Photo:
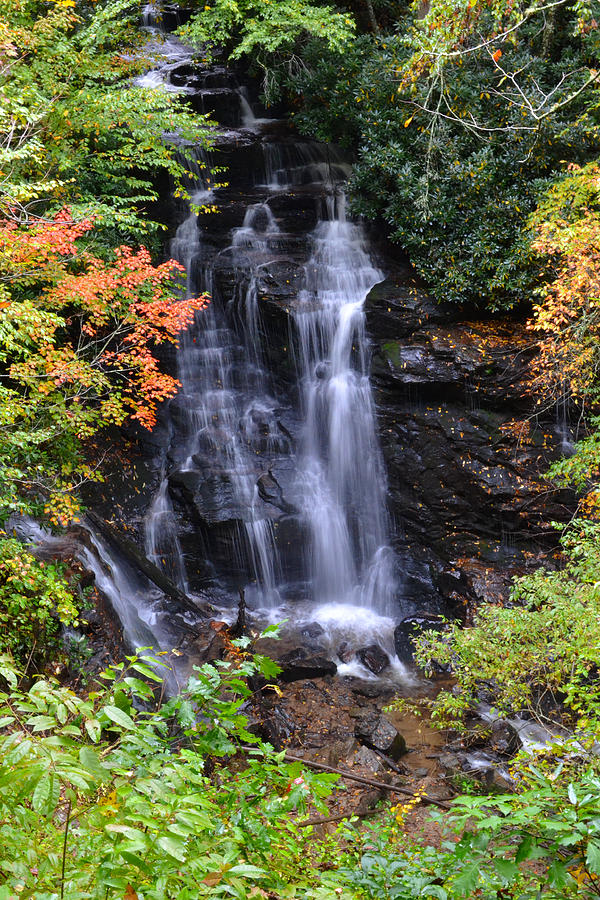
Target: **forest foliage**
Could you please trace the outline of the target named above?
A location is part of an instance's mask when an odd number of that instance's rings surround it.
[[[177,380],[161,371],[151,348],[164,341],[175,341],[205,300],[182,300],[178,265],[170,261],[154,267],[149,251],[137,242],[150,239],[163,225],[151,217],[161,170],[180,185],[185,179],[185,159],[177,149],[181,141],[208,142],[206,125],[165,92],[145,90],[135,84],[135,76],[145,68],[144,48],[137,25],[138,6],[129,2],[44,2],[6,0],[0,4],[1,42],[0,65],[0,165],[0,423],[1,519],[15,511],[45,512],[53,522],[68,522],[78,509],[77,489],[83,479],[99,474],[96,461],[83,446],[101,427],[121,424],[128,415],[150,428],[157,404],[177,391]]]

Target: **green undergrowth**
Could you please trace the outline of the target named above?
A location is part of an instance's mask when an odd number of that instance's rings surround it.
[[[426,632],[417,640],[417,660],[426,671],[431,671],[434,663],[445,667],[457,680],[452,690],[442,690],[431,704],[433,719],[443,726],[460,726],[481,700],[488,702],[501,714],[520,712],[547,724],[562,724],[576,731],[580,739],[594,742],[600,730],[600,684],[598,674],[600,659],[600,523],[576,519],[561,537],[565,566],[557,570],[539,569],[529,575],[515,579],[508,605],[485,604],[478,608],[472,628],[453,622],[440,634]]]
[[[55,657],[62,642],[61,633],[62,626],[77,625],[80,603],[65,575],[66,565],[60,562],[39,560],[25,550],[17,539],[2,539],[0,543],[0,652],[10,652],[15,659],[31,671],[38,670]]]
[[[375,898],[401,900],[424,897],[452,900],[463,898],[557,898],[594,896],[600,864],[600,779],[592,767],[575,773],[562,765],[552,771],[523,764],[519,771],[521,791],[512,795],[459,797],[450,808],[431,816],[441,837],[434,847],[405,828],[408,817],[421,801],[422,793],[393,807],[386,803],[368,826],[353,818],[328,835],[306,821],[328,813],[327,799],[342,787],[336,774],[317,774],[301,763],[293,764],[254,734],[251,676],[273,679],[278,667],[265,657],[251,655],[246,638],[232,643],[229,659],[195,667],[181,693],[161,704],[166,659],[142,651],[105,671],[84,697],[48,678],[24,679],[9,657],[1,657],[0,671],[0,900],[79,898],[150,900],[220,897],[313,900]]]

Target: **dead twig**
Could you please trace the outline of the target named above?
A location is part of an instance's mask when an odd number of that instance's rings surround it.
[[[309,819],[296,823],[297,827],[306,827],[316,825],[320,825],[340,821],[344,819],[349,819],[357,817],[362,818],[370,817],[375,815],[378,810],[370,809],[362,812],[355,811],[339,814],[327,817],[317,817]]]
[[[284,751],[286,761],[293,762],[299,762],[313,769],[339,775],[345,779],[393,793],[397,793],[412,797],[416,796],[415,792],[394,784],[390,784],[378,781],[316,762],[292,755],[289,751]],[[447,810],[451,808],[449,804],[429,797],[425,794],[419,795],[421,802]],[[256,748],[246,745],[242,745],[242,750],[255,750]]]

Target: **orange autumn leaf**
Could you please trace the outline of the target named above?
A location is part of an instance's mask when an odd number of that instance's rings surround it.
[[[0,217],[0,267],[4,276],[0,298],[0,325],[10,352],[5,365],[5,377],[10,381],[7,426],[15,435],[28,433],[41,422],[34,452],[53,454],[55,441],[69,442],[67,458],[78,453],[77,442],[87,441],[106,425],[121,425],[128,416],[150,430],[155,424],[158,405],[176,394],[180,383],[175,376],[163,370],[153,351],[158,344],[177,344],[180,334],[191,325],[197,312],[207,305],[207,297],[183,298],[182,267],[173,260],[154,266],[147,248],[121,247],[100,257],[83,244],[94,223],[91,219],[76,222],[67,208],[50,219],[32,218],[26,225]],[[39,495],[52,522],[65,525],[79,512],[75,494],[81,480],[96,476],[94,465],[84,473],[82,463],[65,462],[57,450],[57,465],[35,481],[34,491]]]
[[[183,268],[173,259],[154,267],[147,248],[118,247],[109,262],[77,247],[77,241],[93,227],[93,220],[74,221],[66,208],[51,220],[36,220],[26,229],[11,220],[0,221],[0,256],[6,267],[39,290],[39,307],[58,315],[75,310],[81,334],[76,345],[55,346],[60,319],[39,343],[39,352],[12,366],[11,375],[27,382],[41,394],[50,394],[54,387],[79,386],[89,390],[96,384],[107,398],[99,401],[108,421],[119,423],[128,414],[148,429],[154,426],[158,404],[174,395],[179,387],[177,379],[161,370],[151,348],[162,343],[177,343],[179,334],[191,325],[196,312],[204,308],[208,302],[206,297],[183,299],[177,296],[176,279]],[[1,303],[0,310],[10,307],[15,319],[23,315],[23,308],[19,304]],[[112,378],[120,389],[118,396],[107,390],[107,378]]]

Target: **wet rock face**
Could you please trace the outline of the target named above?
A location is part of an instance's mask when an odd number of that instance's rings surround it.
[[[530,419],[532,404],[525,391],[531,355],[530,338],[521,323],[460,321],[456,309],[437,304],[388,246],[377,264],[390,275],[370,292],[365,305],[372,350],[372,379],[389,485],[390,510],[394,523],[405,610],[465,615],[468,605],[484,599],[501,600],[507,597],[512,575],[538,562],[531,550],[532,535],[544,537],[550,520],[562,518],[567,495],[551,494],[541,476],[561,441],[551,419]],[[285,581],[298,583],[306,569],[303,553],[310,541],[294,495],[294,455],[302,440],[298,410],[297,331],[293,314],[311,251],[311,235],[332,183],[343,178],[342,164],[333,163],[331,183],[310,183],[310,167],[292,188],[269,190],[286,173],[310,161],[310,146],[277,121],[252,129],[242,126],[240,79],[221,64],[203,72],[187,62],[171,72],[171,83],[183,86],[198,109],[212,110],[221,123],[215,130],[215,163],[225,167],[227,184],[213,195],[217,212],[197,217],[201,244],[190,264],[193,283],[202,284],[202,272],[210,268],[212,304],[235,334],[223,364],[231,367],[232,390],[243,377],[252,383],[253,371],[242,369],[246,295],[251,285],[256,293],[262,366],[269,374],[268,389],[276,401],[268,416],[261,410],[248,411],[238,425],[244,447],[252,452],[249,477],[257,506],[272,527]],[[171,442],[166,461],[169,495],[181,524],[179,536],[189,572],[211,570],[216,579],[246,579],[252,568],[246,534],[247,515],[229,473],[215,463],[216,455],[226,456],[229,437],[217,424],[205,428],[188,459],[186,438],[194,412],[192,402],[182,394],[169,403],[154,434],[144,437],[146,454],[163,463],[164,448]],[[374,675],[385,674],[390,658],[375,644],[355,652],[339,647],[341,662],[361,661]],[[402,660],[412,660],[412,623],[404,622],[396,631],[396,649]],[[247,211],[254,206],[255,243],[234,243],[234,231],[243,228]],[[167,347],[165,359],[172,372],[178,367]],[[181,223],[182,215],[172,215],[172,221]]]
[[[373,342],[372,371],[393,510],[404,527],[408,543],[430,548],[432,582],[458,613],[466,601],[506,599],[511,577],[533,562],[532,539],[551,535],[550,521],[564,519],[570,495],[551,491],[542,474],[560,451],[561,437],[552,418],[532,417],[534,402],[527,392],[527,378],[532,356],[531,339],[523,324],[512,320],[459,322],[456,311],[435,305],[408,271],[401,270],[373,289],[366,302],[368,323]]]
[[[411,663],[414,658],[414,639],[425,632],[438,632],[442,630],[444,626],[440,617],[431,615],[415,615],[404,618],[395,629],[394,634],[394,640],[396,652],[400,660]]]

